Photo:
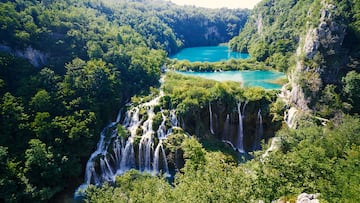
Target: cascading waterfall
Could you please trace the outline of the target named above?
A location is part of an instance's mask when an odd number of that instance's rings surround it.
[[[176,115],[176,111],[173,109],[171,110],[170,111],[170,120],[173,127],[177,127],[178,125],[178,120]]]
[[[162,144],[162,140],[160,140],[155,150],[154,156],[153,167],[153,174],[155,175],[159,173],[161,169],[160,166],[160,161],[162,157],[163,169],[163,173],[168,175],[169,173],[165,151]]]
[[[248,103],[248,101],[246,100],[243,107],[242,114],[243,120],[245,117],[245,110]]]
[[[79,187],[75,193],[75,197],[81,194],[81,190],[86,189],[89,184],[101,185],[104,182],[114,182],[116,175],[120,175],[133,168],[146,172],[151,172],[155,175],[160,173],[169,174],[165,151],[162,142],[172,131],[172,127],[178,126],[175,110],[171,110],[169,117],[172,126],[168,130],[165,124],[168,118],[163,113],[163,120],[157,131],[159,143],[154,151],[154,133],[152,124],[154,116],[154,106],[158,103],[160,98],[164,94],[160,93],[160,95],[149,102],[141,104],[138,106],[131,109],[125,113],[125,117],[122,126],[130,132],[130,135],[126,141],[124,137],[119,137],[116,126],[120,121],[120,111],[115,122],[111,123],[102,130],[96,150],[91,155],[86,165],[84,183]],[[138,162],[136,165],[135,156],[135,152],[134,148],[136,147],[135,141],[139,136],[139,129],[142,129],[142,134],[138,146]],[[143,122],[139,117],[140,108],[147,108],[147,120]]]
[[[223,141],[227,140],[225,141],[229,141],[229,134],[230,120],[230,116],[228,113],[225,121],[223,130],[222,139]]]
[[[109,142],[105,142],[105,137],[107,132],[120,122],[121,116],[121,111],[119,111],[115,122],[112,122],[102,130],[98,144],[97,142],[97,147],[96,149],[90,156],[86,164],[85,173],[84,183],[78,187],[77,191],[85,189],[88,185],[92,183],[96,185],[102,184],[101,183],[101,181],[95,170],[95,158],[96,158],[102,154],[106,154],[108,147]],[[112,133],[111,136],[112,137],[117,133]],[[105,177],[101,176],[102,180]],[[76,196],[77,192],[75,192]]]
[[[239,119],[237,135],[236,134],[236,138],[231,131],[233,129],[232,128],[230,124],[230,116],[231,115],[227,114],[226,119],[223,126],[222,139],[221,137],[222,141],[223,142],[230,145],[233,149],[238,151],[241,153],[245,153],[244,144],[244,129],[245,109],[248,102],[246,100],[244,103],[238,102],[237,105],[238,119]],[[255,126],[255,132],[254,136],[253,143],[249,146],[252,151],[260,150],[261,148],[261,141],[264,135],[263,119],[261,111],[261,109],[259,109],[257,113],[257,118],[254,124]]]
[[[261,109],[259,109],[257,116],[256,126],[255,131],[255,136],[253,148],[254,152],[256,150],[260,150],[261,148],[261,140],[263,136],[263,122],[261,113]]]
[[[167,117],[165,116],[163,112],[162,113],[162,119],[163,119],[157,131],[158,138],[159,140],[164,139],[165,139],[167,134],[166,129],[166,125],[165,125]]]
[[[108,161],[106,157],[102,158],[100,158],[100,162],[101,176],[103,182],[114,182],[114,178],[115,178],[113,170]]]
[[[228,113],[225,121],[222,137],[222,142],[229,144],[235,151],[236,149],[236,148],[230,140],[231,139],[230,136],[229,132],[230,124],[230,116]]]
[[[213,120],[212,113],[211,104],[209,101],[209,112],[210,116],[209,114],[210,124],[210,130],[211,134],[215,134],[213,128]]]
[[[122,151],[123,151],[122,157],[121,158],[119,167],[117,170],[117,174],[122,174],[127,171],[131,169],[131,168],[135,168],[135,160],[134,143],[133,145],[134,141],[132,138],[129,138],[125,146]]]
[[[238,133],[237,146],[236,146],[238,150],[240,153],[244,153],[243,140],[243,119],[241,111],[241,102],[238,102],[237,104],[239,119],[239,128]],[[244,106],[245,108],[245,105]]]
[[[138,153],[139,159],[139,170],[148,172],[152,169],[150,168],[151,158],[151,154],[154,143],[153,142],[153,136],[152,123],[154,115],[153,109],[152,105],[148,111],[147,110],[148,118],[144,123],[142,127],[143,133],[139,145],[139,155]]]

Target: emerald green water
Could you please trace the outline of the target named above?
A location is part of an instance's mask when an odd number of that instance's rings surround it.
[[[184,75],[194,76],[221,81],[232,81],[241,82],[245,87],[254,86],[258,86],[262,87],[266,89],[280,89],[281,85],[270,82],[286,76],[282,73],[269,71],[235,71],[213,72],[188,72],[178,72]],[[186,48],[182,50],[169,58],[180,60],[187,60],[190,62],[212,62],[225,61],[231,59],[245,59],[250,57],[249,54],[241,53],[237,52],[233,52],[226,46],[209,46],[205,47],[200,47]]]
[[[220,81],[230,81],[241,82],[245,87],[254,86],[258,86],[262,87],[266,89],[280,89],[282,85],[272,83],[271,81],[281,78],[285,77],[286,76],[282,73],[278,72],[266,71],[235,71],[213,72],[191,72],[187,71],[189,72],[178,72],[181,74],[190,76],[194,76]]]
[[[249,54],[231,51],[227,46],[207,46],[203,47],[195,47],[182,49],[181,51],[172,56],[169,57],[172,59],[183,60],[187,60],[191,62],[213,62],[224,61],[232,59],[245,59],[250,57]]]

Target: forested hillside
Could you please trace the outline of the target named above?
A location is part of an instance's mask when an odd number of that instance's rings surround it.
[[[70,194],[82,182],[85,161],[93,150],[101,130],[115,116],[117,111],[135,94],[146,93],[151,86],[157,86],[160,75],[160,68],[164,63],[167,55],[175,52],[185,46],[217,44],[228,40],[237,34],[244,24],[248,14],[248,10],[216,10],[180,7],[165,1],[100,1],[96,0],[66,1],[21,1],[0,1],[0,98],[0,130],[1,162],[0,201],[13,202],[37,202],[58,199],[54,195],[65,190]],[[188,32],[196,27],[196,32]]]
[[[0,202],[55,202],[72,201],[75,191],[75,200],[89,202],[259,202],[286,201],[295,202],[300,193],[310,193],[304,198],[317,199],[323,202],[359,202],[360,184],[360,103],[360,3],[356,0],[263,0],[253,10],[209,9],[188,6],[182,7],[163,0],[41,0],[0,0]],[[258,87],[243,88],[238,82],[218,82],[183,76],[172,72],[162,73],[167,66],[177,69],[191,69],[203,71],[221,70],[274,69],[287,73],[288,83],[280,90],[267,91]],[[233,50],[251,53],[250,60],[207,63],[170,62],[166,57],[185,47],[214,45],[227,41]],[[115,166],[124,170],[114,171]]]
[[[255,7],[245,27],[239,36],[232,39],[230,43],[231,49],[248,52],[258,60],[281,71],[286,71],[290,82],[284,94],[292,105],[302,111],[312,111],[321,116],[331,119],[337,111],[353,113],[359,113],[359,107],[355,101],[354,95],[349,88],[354,90],[354,84],[359,71],[360,56],[359,11],[360,5],[358,1],[322,1],[318,0],[312,1],[276,1],[268,0],[260,3]]]
[[[282,1],[264,0],[254,9],[243,31],[229,43],[234,50],[249,51],[251,56],[257,60],[262,68],[272,67],[287,73],[290,82],[283,87],[276,99],[271,93],[256,89],[242,89],[229,83],[215,84],[197,79],[176,76],[168,74],[163,87],[165,95],[162,105],[177,109],[183,124],[182,128],[195,135],[196,139],[177,134],[167,139],[166,146],[170,150],[181,151],[185,160],[184,167],[176,174],[174,182],[170,187],[165,178],[146,175],[132,171],[115,179],[115,187],[106,184],[101,188],[90,186],[86,192],[88,202],[108,201],[112,202],[116,201],[175,202],[299,202],[303,201],[322,202],[358,202],[360,152],[359,110],[355,95],[359,87],[359,46],[358,25],[359,9],[357,1]],[[264,117],[270,115],[276,136],[262,145],[262,149],[249,153],[252,159],[241,163],[245,159],[238,152],[232,153],[231,148],[220,142],[219,137],[224,138],[224,132],[237,122],[244,120],[251,120],[259,106],[264,113]],[[184,67],[192,66],[207,71],[206,64],[188,65],[183,62]],[[249,101],[248,111],[242,112],[240,106]],[[213,129],[209,123],[215,122],[213,119],[221,121]],[[254,118],[244,127],[255,126]],[[174,88],[175,84],[182,84],[184,88]],[[243,134],[254,135],[254,132],[249,131]],[[172,143],[180,143],[178,148]]]

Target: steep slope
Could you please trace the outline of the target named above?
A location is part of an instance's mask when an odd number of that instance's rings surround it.
[[[342,90],[347,84],[342,82],[342,78],[351,70],[359,70],[359,36],[359,5],[358,1],[306,0],[298,1],[267,0],[260,3],[253,11],[243,31],[236,37],[231,40],[230,45],[234,50],[249,52],[255,58],[281,71],[287,71],[290,83],[284,88],[282,96],[289,105],[294,107],[302,112],[312,112],[328,118],[334,116],[336,110],[345,112],[349,111],[355,113],[357,109],[356,104],[349,100],[346,94],[342,94]],[[339,98],[331,102],[328,97]],[[350,103],[351,107],[341,102]],[[329,113],[329,108],[336,109]]]
[[[167,54],[175,52],[184,45],[207,45],[207,39],[213,44],[225,41],[236,34],[245,22],[248,11],[215,10],[179,7],[164,1],[142,1],[72,0],[62,1],[13,0],[0,2],[0,171],[0,202],[53,202],[65,193],[72,195],[76,186],[81,184],[87,159],[95,146],[101,130],[130,99],[135,94],[148,93],[151,86],[158,86],[162,67],[165,62]],[[199,31],[201,38],[198,44],[193,44],[193,36],[183,33],[200,24],[204,24]],[[220,19],[215,18],[221,13],[227,16]]]

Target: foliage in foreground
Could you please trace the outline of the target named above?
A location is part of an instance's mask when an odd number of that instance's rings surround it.
[[[292,200],[301,192],[314,193],[321,193],[321,199],[330,202],[359,202],[360,158],[360,119],[346,116],[339,121],[330,124],[326,127],[310,126],[295,130],[284,129],[277,134],[282,140],[282,146],[280,150],[271,153],[266,157],[262,156],[264,151],[256,152],[254,159],[243,164],[237,164],[232,157],[217,151],[206,151],[195,138],[187,138],[182,145],[186,162],[184,168],[175,176],[175,181],[172,186],[162,177],[156,177],[131,171],[117,178],[116,187],[105,185],[101,188],[91,187],[87,190],[87,202],[94,202],[216,202],[249,202],[253,200],[264,200],[268,202],[277,199]]]

